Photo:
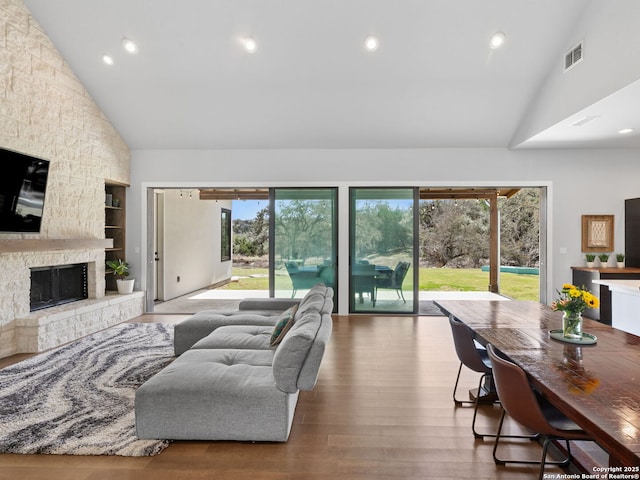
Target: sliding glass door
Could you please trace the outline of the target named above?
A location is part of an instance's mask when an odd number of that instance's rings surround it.
[[[271,296],[280,297],[301,298],[314,284],[321,283],[332,287],[337,294],[337,188],[276,188],[271,190],[272,199],[271,203],[272,213],[270,217],[271,226],[270,273]]]
[[[350,265],[349,269],[350,285],[350,313],[365,312],[412,313],[417,311],[418,298],[414,292],[417,281],[416,259],[418,190],[414,188],[350,188]]]

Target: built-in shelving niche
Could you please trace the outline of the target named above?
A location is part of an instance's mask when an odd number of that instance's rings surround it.
[[[105,249],[105,261],[121,259],[125,260],[126,246],[126,189],[129,185],[109,181],[105,181],[105,238],[112,239],[113,243],[111,247]],[[117,289],[114,275],[107,270],[105,279],[107,291],[114,291]]]

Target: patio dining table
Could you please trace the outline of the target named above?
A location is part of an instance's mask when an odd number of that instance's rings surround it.
[[[394,271],[391,267],[384,265],[362,264],[354,265],[351,273],[353,280],[354,291],[358,296],[359,303],[364,303],[363,293],[369,292],[373,307],[376,302],[375,293],[375,286],[376,278],[382,275],[390,276]]]

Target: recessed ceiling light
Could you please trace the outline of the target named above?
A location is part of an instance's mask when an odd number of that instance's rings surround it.
[[[250,53],[254,53],[257,49],[257,44],[256,40],[251,37],[248,37],[243,40],[243,44],[246,51]]]
[[[599,118],[599,116],[584,116],[568,125],[576,127],[580,127]]]
[[[628,134],[634,131],[632,128],[625,128],[618,131],[619,134]]]
[[[370,35],[365,38],[364,42],[365,48],[366,50],[372,52],[377,50],[379,46],[379,41],[377,37],[372,35]]]
[[[498,31],[500,32],[497,32],[491,37],[490,42],[490,48],[492,49],[496,49],[501,47],[504,43],[506,39],[506,36],[504,32]]]
[[[122,43],[123,48],[129,53],[134,54],[138,52],[138,48],[135,42],[127,38],[123,38]]]
[[[113,59],[110,55],[106,54],[102,57],[103,62],[108,65],[112,65],[114,64],[114,60]]]

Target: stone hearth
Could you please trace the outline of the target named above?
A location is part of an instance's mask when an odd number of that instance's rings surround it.
[[[0,345],[0,358],[19,353],[29,353],[38,352],[55,347],[143,314],[144,310],[144,292],[136,292],[130,295],[105,295],[104,262],[104,250],[94,248],[74,250],[14,252],[0,254],[5,275],[12,279],[0,293]],[[88,299],[30,312],[30,300],[31,268],[80,263],[87,263],[87,275]]]
[[[19,352],[39,352],[55,347],[117,324],[142,314],[144,305],[144,292],[135,292],[128,295],[109,294],[102,298],[82,300],[33,312],[26,316],[16,319],[16,332],[17,348]]]

